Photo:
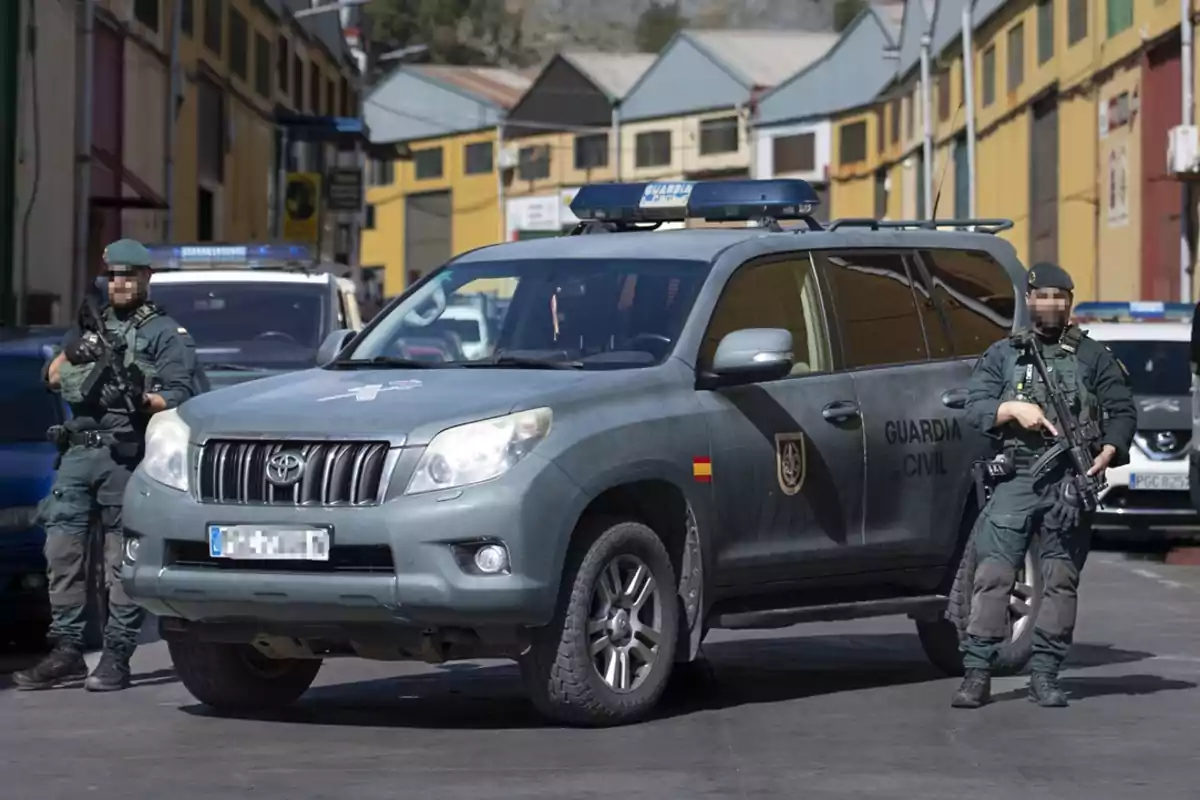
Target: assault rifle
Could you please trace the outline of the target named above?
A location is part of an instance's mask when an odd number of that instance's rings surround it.
[[[1038,476],[1056,459],[1064,454],[1068,455],[1073,469],[1070,478],[1070,485],[1077,501],[1085,511],[1093,511],[1098,503],[1098,495],[1107,486],[1103,475],[1089,476],[1088,472],[1093,462],[1092,443],[1100,434],[1094,421],[1082,426],[1069,408],[1059,384],[1051,378],[1040,348],[1032,331],[1025,330],[1013,336],[1013,342],[1030,356],[1042,381],[1055,414],[1058,433],[1055,445],[1038,459],[1031,468],[1032,475]]]
[[[107,338],[101,313],[93,296],[87,293],[80,308],[79,323],[81,334],[99,345],[100,353],[92,370],[81,386],[81,394],[90,400],[95,400],[106,383],[111,384],[119,391],[123,399],[123,411],[133,416],[143,410],[136,400],[145,388],[145,377],[136,365],[124,366],[124,351],[127,345],[123,342],[115,343]]]

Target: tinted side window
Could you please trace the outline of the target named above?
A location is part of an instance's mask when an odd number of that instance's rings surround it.
[[[746,328],[779,328],[788,330],[792,333],[795,363],[792,375],[829,371],[831,366],[823,319],[812,266],[807,255],[798,255],[787,260],[745,265],[735,272],[724,289],[712,316],[700,351],[699,364],[702,370],[710,366],[721,338],[734,331]]]
[[[928,360],[928,353],[906,261],[901,253],[878,251],[851,252],[837,251],[825,253],[814,253],[815,260],[824,273],[831,288],[846,367],[851,369]]]
[[[980,355],[993,343],[1010,334],[1016,307],[1015,290],[1011,279],[1002,266],[986,253],[976,251],[934,250],[925,252],[923,256],[933,282],[933,295],[941,307],[950,327],[955,355],[960,357]]]

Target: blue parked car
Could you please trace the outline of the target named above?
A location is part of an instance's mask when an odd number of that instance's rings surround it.
[[[49,493],[54,478],[55,447],[46,439],[46,428],[69,417],[68,409],[58,396],[45,390],[40,373],[54,345],[61,341],[65,329],[36,327],[20,329],[0,328],[0,643],[37,644],[43,640],[49,616],[43,550],[44,534],[34,521],[38,502]]]

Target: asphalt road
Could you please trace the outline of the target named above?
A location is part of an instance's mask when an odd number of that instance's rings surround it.
[[[1200,567],[1172,567],[1101,552],[1087,566],[1078,641],[1064,681],[1074,700],[1069,709],[1041,709],[1025,701],[1024,678],[997,679],[995,704],[976,712],[949,708],[956,680],[939,677],[925,661],[908,621],[896,618],[793,628],[778,635],[713,633],[705,647],[713,672],[707,684],[678,685],[658,718],[638,726],[602,731],[546,728],[523,699],[513,666],[486,661],[440,668],[347,661],[327,663],[316,685],[295,708],[272,720],[211,717],[175,681],[162,642],[146,645],[135,655],[136,688],[121,694],[91,695],[78,688],[36,693],[14,691],[6,675],[21,659],[0,659],[0,797],[24,800],[254,797],[260,800],[442,798],[720,798],[914,798],[942,800],[1114,798],[1195,799],[1200,791],[1200,676]]]

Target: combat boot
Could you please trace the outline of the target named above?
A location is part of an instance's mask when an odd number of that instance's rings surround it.
[[[133,648],[123,645],[106,645],[99,662],[91,674],[87,676],[84,686],[90,692],[106,692],[119,691],[129,687],[131,678],[130,663]]]
[[[14,683],[19,690],[40,690],[53,688],[61,684],[79,680],[87,676],[87,667],[82,654],[82,649],[73,644],[57,643],[50,652],[31,668],[16,672],[12,676]]]
[[[967,669],[962,683],[952,699],[952,707],[959,708],[978,708],[990,702],[991,678],[990,674],[987,670],[975,669]]]
[[[1041,672],[1034,672],[1031,676],[1029,687],[1029,700],[1043,707],[1066,707],[1068,703],[1067,696],[1060,686],[1057,676],[1049,673]]]

